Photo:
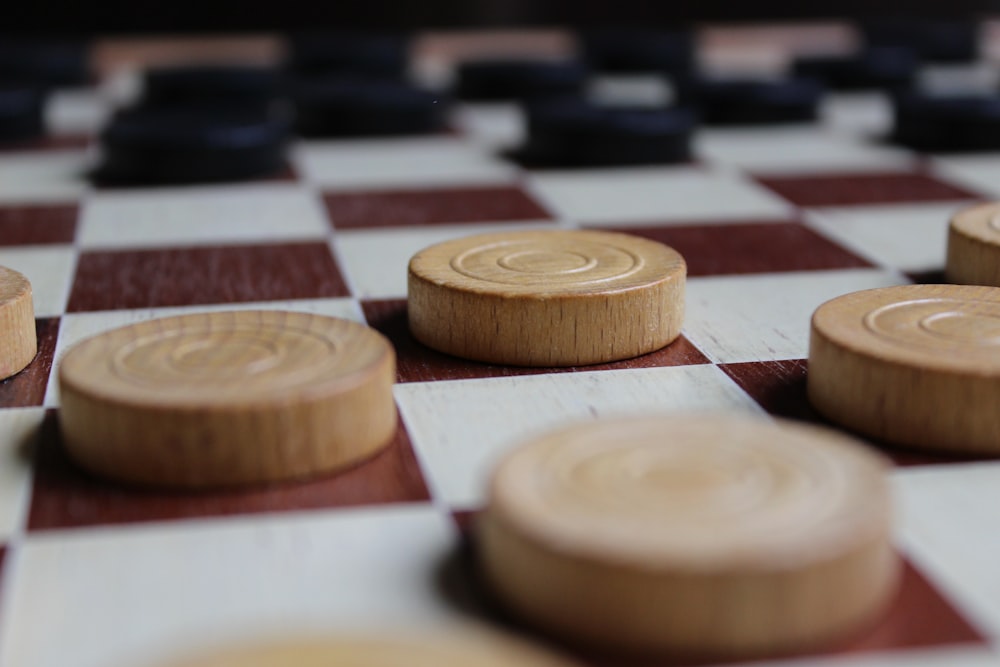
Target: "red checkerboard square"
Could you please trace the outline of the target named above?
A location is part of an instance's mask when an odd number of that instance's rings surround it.
[[[0,153],[55,150],[80,149],[88,147],[93,139],[87,135],[63,135],[59,136],[52,135],[26,141],[0,143]]]
[[[335,227],[341,229],[457,223],[537,220],[548,220],[552,216],[519,186],[505,186],[425,189],[325,194],[324,199],[330,219]]]
[[[677,250],[686,260],[689,276],[698,276],[871,267],[870,263],[797,222],[783,221],[754,222],[726,224],[673,225],[656,227],[608,228],[609,231],[618,231],[648,238],[665,244]]]
[[[74,242],[80,206],[73,204],[66,205],[0,206],[0,246],[48,244],[69,244]]]
[[[798,206],[810,207],[879,204],[982,199],[981,195],[923,173],[911,172],[905,173],[837,174],[833,175],[779,175],[757,176],[755,180]]]
[[[338,266],[327,244],[311,243],[163,249],[152,250],[83,252],[80,257],[68,307],[69,312],[314,298],[347,297],[349,292]]]
[[[0,381],[0,408],[8,408],[38,406],[42,405],[53,363],[60,322],[59,318],[40,318],[35,320],[38,349],[35,359],[23,370],[13,377]]]
[[[77,467],[69,458],[62,443],[55,411],[49,411],[41,429],[35,460],[35,477],[28,521],[29,531],[192,518],[408,502],[430,501],[430,496],[405,428],[401,421],[395,438],[385,450],[341,473],[285,483],[200,492],[134,488],[94,477]]]

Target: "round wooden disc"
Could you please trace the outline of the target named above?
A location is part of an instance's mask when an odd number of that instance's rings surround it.
[[[989,203],[962,210],[953,216],[949,224],[946,272],[946,277],[949,282],[961,284],[1000,286],[1000,203]]]
[[[37,343],[31,285],[25,276],[13,270],[0,266],[0,381],[22,371],[34,358],[37,352]]]
[[[236,311],[187,315],[148,321],[104,333],[74,346],[64,357],[59,368],[62,431],[68,451],[77,462],[94,472],[133,483],[195,487],[279,480],[342,468],[374,453],[389,442],[397,426],[392,390],[396,358],[390,345],[379,333],[355,322],[312,314],[274,311]]]
[[[488,667],[572,667],[577,664],[539,647],[492,632],[463,630],[445,635],[433,632],[419,637],[395,632],[379,637],[374,636],[314,638],[237,648],[176,663],[170,667],[335,667]]]
[[[809,357],[808,394],[814,406],[827,418],[870,437],[906,446],[972,453],[1000,453],[1000,301],[1000,288],[951,285],[909,285],[869,290],[841,296],[820,306],[813,316]]]
[[[679,334],[683,318],[686,265],[679,253],[657,242],[622,234],[593,231],[521,231],[475,236],[441,243],[417,253],[410,262],[408,285],[409,324],[415,337],[429,347],[456,356],[491,363],[531,366],[566,366],[592,364],[629,358],[656,350],[672,342]]]
[[[514,451],[494,470],[487,506],[477,527],[482,570],[499,599],[526,620],[569,640],[629,652],[735,656],[790,650],[836,637],[878,614],[894,590],[898,565],[891,546],[888,490],[881,458],[841,434],[804,426],[714,415],[710,416],[655,417],[587,423],[544,436]]]

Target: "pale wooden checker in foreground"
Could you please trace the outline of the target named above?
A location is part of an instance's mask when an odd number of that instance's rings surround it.
[[[571,667],[578,664],[542,648],[495,632],[461,629],[446,634],[441,630],[430,631],[419,636],[387,630],[381,637],[372,636],[311,638],[237,648],[171,664],[170,667],[447,667]]]
[[[961,284],[977,285],[1000,286],[1000,203],[988,203],[959,211],[952,218],[949,225],[947,250],[946,277],[949,282]]]
[[[364,325],[337,318],[281,311],[236,311],[187,315],[153,320],[107,332],[76,345],[64,356],[59,369],[62,430],[68,451],[79,464],[97,473],[133,483],[197,487],[280,480],[339,469],[373,454],[389,442],[398,424],[391,390],[395,377],[395,353],[386,339]]]
[[[0,266],[0,381],[22,371],[34,358],[37,352],[37,342],[31,285],[27,278],[16,271]]]
[[[623,419],[585,423],[538,438],[507,456],[493,472],[486,508],[477,527],[482,571],[500,601],[526,620],[558,636],[588,645],[631,653],[668,653],[731,657],[797,649],[842,636],[875,617],[889,601],[897,582],[898,560],[890,544],[890,504],[883,459],[844,435],[812,427],[719,415]]]
[[[414,336],[427,346],[451,355],[491,363],[530,366],[566,366],[602,363],[634,357],[664,347],[679,335],[683,318],[686,265],[679,253],[660,243],[623,234],[593,231],[523,231],[474,236],[442,243],[418,252],[409,263],[408,290],[409,325]]]
[[[813,315],[809,357],[808,392],[813,405],[827,418],[862,434],[904,446],[969,453],[1000,453],[1000,320],[1000,288],[951,285],[908,285],[869,290],[843,295],[820,306]]]

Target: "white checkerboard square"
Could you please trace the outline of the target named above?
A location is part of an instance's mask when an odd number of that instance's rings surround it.
[[[823,125],[837,131],[871,140],[888,136],[893,128],[893,118],[891,104],[887,94],[880,92],[837,93],[826,95],[820,104],[820,117]]]
[[[314,192],[295,184],[256,184],[231,186],[173,188],[131,192],[99,192],[92,195],[82,204],[77,241],[85,248],[138,248],[245,243],[260,243],[299,240],[319,240],[325,238],[331,231],[319,198]]]
[[[32,536],[17,550],[12,575],[5,579],[5,632],[0,650],[3,664],[39,667],[99,667],[167,662],[209,643],[330,630],[392,626],[420,628],[452,622],[456,614],[436,588],[435,574],[458,540],[452,522],[427,504],[372,509],[288,514],[144,526],[140,528],[61,531]]]
[[[772,128],[706,129],[697,135],[695,150],[705,160],[762,174],[772,173],[785,174],[848,172],[852,173],[908,170],[914,167],[917,158],[908,151],[866,143],[849,136],[840,136],[819,128],[810,126]]]
[[[719,363],[807,358],[810,320],[816,308],[828,299],[859,290],[908,283],[899,273],[870,269],[690,278],[687,284],[687,309],[684,326],[684,336],[712,360]]]
[[[909,271],[926,271],[943,269],[945,262],[948,221],[955,211],[969,205],[969,201],[943,204],[935,203],[844,207],[840,208],[831,207],[806,212],[806,220],[808,225],[859,255],[885,267]]]
[[[75,202],[91,189],[87,179],[88,170],[92,167],[92,157],[84,150],[66,150],[62,151],[11,153],[0,154],[0,204],[45,204]]]
[[[915,467],[897,470],[893,477],[895,495],[899,506],[898,537],[908,555],[937,583],[968,618],[995,641],[1000,638],[1000,551],[1000,542],[997,538],[997,509],[1000,505],[1000,462]]]
[[[641,224],[645,222],[692,221],[734,221],[742,219],[783,219],[789,217],[792,208],[785,201],[741,175],[720,169],[686,166],[682,167],[651,167],[620,169],[598,169],[583,171],[558,171],[529,174],[528,184],[549,210],[566,219],[582,223],[598,223],[611,226]]]
[[[472,142],[450,137],[435,138],[350,140],[322,142],[318,141],[302,142],[292,153],[299,175],[308,182],[326,190],[349,189],[353,190],[431,186],[454,186],[510,183],[516,178],[516,169],[492,153],[490,149]]]
[[[1000,198],[1000,151],[981,154],[971,155],[939,156],[930,159],[932,167],[939,177],[958,185],[965,187],[977,193],[981,193],[986,198]]]
[[[524,141],[526,132],[524,118],[520,106],[516,104],[498,103],[484,104],[465,104],[454,111],[452,121],[456,128],[467,138],[494,149],[519,147]]]
[[[61,315],[65,311],[72,279],[76,268],[76,250],[71,246],[57,245],[45,246],[20,246],[0,247],[0,265],[13,269],[25,275],[32,285],[33,302],[36,317],[49,317]]]
[[[23,529],[30,497],[29,493],[32,477],[31,461],[34,454],[34,441],[45,414],[45,410],[41,408],[20,408],[0,411],[0,540],[7,542],[21,533]]]
[[[699,411],[714,411],[760,413],[759,406],[714,365],[700,365],[616,371],[587,372],[396,385],[395,396],[434,497],[455,508],[476,508],[482,505],[484,489],[490,467],[500,456],[533,435],[570,422],[620,415]]]

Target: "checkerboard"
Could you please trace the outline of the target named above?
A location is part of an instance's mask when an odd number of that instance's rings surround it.
[[[941,278],[948,216],[963,205],[1000,197],[1000,154],[921,156],[880,141],[890,121],[887,101],[878,94],[831,95],[817,125],[700,130],[693,163],[673,167],[530,171],[504,159],[503,151],[523,140],[521,117],[511,105],[460,105],[448,133],[418,138],[297,142],[286,172],[271,180],[212,186],[97,190],[83,177],[94,158],[93,133],[131,84],[139,60],[122,54],[164,51],[104,43],[101,77],[91,89],[58,92],[48,108],[49,139],[0,151],[0,263],[22,272],[33,282],[40,352],[26,371],[0,384],[0,658],[3,667],[108,667],[152,664],[199,647],[256,637],[360,627],[391,629],[442,625],[473,617],[526,634],[496,609],[475,578],[466,529],[483,500],[484,480],[493,460],[531,435],[568,422],[622,414],[718,411],[819,421],[804,395],[809,317],[819,303],[849,291]],[[139,490],[87,476],[69,462],[61,442],[55,369],[64,350],[85,337],[124,324],[169,314],[239,308],[289,309],[344,317],[370,324],[390,338],[398,353],[399,434],[384,453],[340,475],[265,487],[202,493]],[[682,338],[664,350],[631,360],[583,368],[527,369],[466,362],[430,351],[411,339],[406,326],[406,264],[413,252],[432,243],[477,232],[553,228],[609,229],[657,239],[678,249],[688,261],[687,313]],[[939,457],[881,448],[892,456],[898,549],[906,564],[901,590],[891,608],[876,624],[839,645],[765,664],[978,666],[1000,664],[1000,462]],[[702,59],[712,68],[778,69],[793,49],[848,45],[852,36],[843,26],[704,31]],[[447,55],[474,47],[548,49],[566,39],[444,38],[422,42],[416,74],[431,79],[447,77]],[[641,99],[670,95],[656,79],[610,76],[594,83],[595,96]],[[993,63],[926,72],[930,78],[993,77]]]

